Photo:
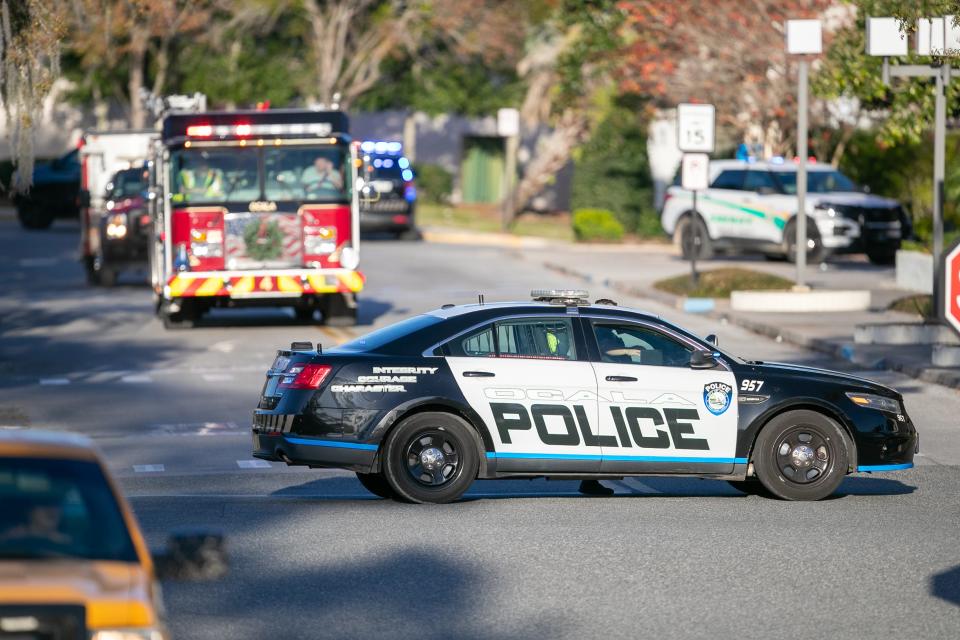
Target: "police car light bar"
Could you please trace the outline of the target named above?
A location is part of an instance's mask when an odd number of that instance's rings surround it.
[[[572,305],[588,305],[589,293],[584,290],[562,289],[540,289],[531,291],[531,296],[534,302],[545,302],[553,304]]]
[[[391,154],[399,154],[402,150],[402,143],[398,142],[378,141],[372,141],[368,140],[362,142],[360,146],[362,151],[366,153]]]

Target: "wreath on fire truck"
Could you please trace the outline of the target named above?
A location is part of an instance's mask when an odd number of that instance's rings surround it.
[[[283,243],[283,235],[277,221],[264,219],[252,221],[245,226],[243,234],[247,253],[250,258],[260,261],[279,258],[281,255]]]

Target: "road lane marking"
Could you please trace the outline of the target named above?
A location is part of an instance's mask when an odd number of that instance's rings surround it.
[[[148,384],[153,382],[152,378],[148,375],[142,374],[134,374],[132,375],[126,375],[121,377],[120,380],[122,383],[135,384]]]
[[[237,460],[236,462],[239,468],[244,469],[251,469],[272,468],[272,465],[268,461],[256,459],[248,459],[244,460]]]
[[[39,384],[45,386],[66,385],[70,384],[70,380],[66,378],[43,378],[39,380]]]
[[[218,382],[231,381],[235,379],[233,375],[228,373],[206,373],[202,375],[203,379],[208,382]]]
[[[168,423],[154,424],[149,426],[150,435],[197,436],[235,435],[248,433],[248,429],[242,428],[235,422],[193,422],[191,423]],[[129,436],[131,437],[143,437],[142,436]]]
[[[136,473],[156,473],[165,471],[165,465],[161,464],[146,464],[142,465],[133,465],[133,468]]]

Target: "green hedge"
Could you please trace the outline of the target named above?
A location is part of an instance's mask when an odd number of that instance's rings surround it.
[[[614,101],[588,141],[575,154],[574,176],[572,181],[571,206],[573,210],[584,208],[599,208],[612,210],[627,232],[643,237],[663,236],[659,218],[653,203],[653,187],[648,164],[646,122],[640,115],[643,111],[642,101],[625,97]]]
[[[896,199],[901,202],[912,217],[916,240],[922,244],[930,244],[932,235],[932,185],[933,145],[929,137],[918,143],[905,143],[893,146],[879,144],[874,131],[861,131],[854,135],[840,163],[840,169],[857,183],[869,186],[872,193]],[[960,133],[950,132],[946,142],[946,168],[944,222],[947,233],[960,229]]]
[[[575,236],[578,241],[584,241],[619,242],[623,238],[624,228],[613,212],[603,209],[579,209],[573,212],[572,224]]]
[[[419,199],[425,202],[441,204],[448,203],[452,192],[453,178],[451,173],[439,165],[420,163],[415,163],[414,167],[416,184]]]

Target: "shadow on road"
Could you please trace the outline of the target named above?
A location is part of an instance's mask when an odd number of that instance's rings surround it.
[[[955,605],[960,606],[960,565],[959,565],[931,577],[930,582],[930,594]]]
[[[325,638],[415,638],[445,640],[455,638],[549,637],[560,631],[564,624],[562,616],[530,620],[523,629],[511,628],[509,632],[498,631],[490,622],[490,613],[481,602],[492,576],[483,568],[453,555],[447,548],[402,547],[361,555],[344,555],[332,563],[327,553],[315,553],[307,549],[296,558],[274,558],[280,551],[265,540],[261,553],[234,557],[229,578],[213,584],[167,583],[163,585],[175,638],[281,638],[285,640]],[[318,532],[316,538],[298,542],[304,546],[324,545],[324,533]]]

